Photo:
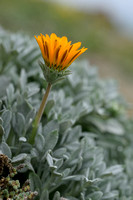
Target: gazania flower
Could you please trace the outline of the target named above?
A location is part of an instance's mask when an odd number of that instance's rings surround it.
[[[61,37],[61,38],[56,36],[56,34],[52,33],[50,36],[50,38],[46,33],[46,36],[45,36],[41,34],[37,37],[35,36],[36,39],[40,48],[42,55],[46,65],[50,68],[55,69],[60,72],[61,71],[63,71],[70,66],[72,62],[84,52],[88,49],[83,47],[84,48],[79,49],[81,45],[81,42],[75,43],[76,44],[71,44],[71,40],[69,43],[66,36]]]
[[[81,42],[75,43],[76,44],[71,44],[71,40],[69,43],[66,36],[60,38],[55,35],[57,34],[52,33],[49,37],[46,33],[46,36],[42,35],[42,34],[37,37],[35,36],[36,39],[40,48],[45,63],[39,62],[41,68],[43,72],[45,79],[48,84],[46,91],[42,100],[42,102],[39,109],[34,122],[34,127],[30,138],[29,141],[31,144],[34,144],[38,125],[40,122],[46,103],[52,85],[63,79],[68,75],[70,74],[70,70],[66,70],[72,62],[84,52],[88,49],[83,47],[84,48],[79,49],[81,45]]]

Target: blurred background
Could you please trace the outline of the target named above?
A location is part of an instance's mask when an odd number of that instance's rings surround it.
[[[32,37],[41,33],[46,34],[56,33],[59,36],[67,36],[73,43],[76,42],[81,41],[83,46],[87,47],[89,49],[80,57],[88,59],[91,65],[97,66],[101,77],[108,78],[112,78],[117,80],[121,92],[131,104],[133,101],[133,95],[132,91],[133,81],[133,10],[133,0],[127,0],[126,1],[118,0],[55,0],[0,0],[0,26],[5,29],[14,32],[23,32],[30,35]]]

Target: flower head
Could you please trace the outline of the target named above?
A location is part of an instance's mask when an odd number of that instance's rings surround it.
[[[49,68],[56,69],[58,72],[63,71],[70,66],[72,62],[84,52],[88,49],[83,47],[84,48],[79,49],[81,45],[81,42],[75,43],[76,44],[71,44],[71,40],[69,43],[66,36],[61,37],[61,38],[56,36],[56,34],[52,33],[49,37],[46,33],[46,36],[45,36],[41,34],[37,37],[35,36],[36,39],[40,48],[45,63]]]

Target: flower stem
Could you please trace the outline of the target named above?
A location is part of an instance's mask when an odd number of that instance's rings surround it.
[[[38,125],[40,122],[42,115],[44,111],[47,99],[52,85],[51,85],[49,82],[45,93],[43,98],[39,109],[35,119],[36,123],[37,128],[38,126]]]
[[[43,113],[45,108],[46,103],[50,90],[52,86],[51,83],[48,83],[48,85],[45,93],[43,98],[39,109],[36,116],[35,121],[34,119],[33,130],[31,136],[29,140],[29,143],[34,144],[36,134],[37,130],[39,124]]]

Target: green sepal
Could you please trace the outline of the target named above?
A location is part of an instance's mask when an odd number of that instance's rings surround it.
[[[66,76],[72,73],[71,72],[70,70],[66,70],[58,71],[56,68],[55,70],[52,66],[51,68],[49,67],[45,64],[39,61],[39,64],[43,72],[45,78],[47,82],[53,84],[64,79],[65,79]]]

